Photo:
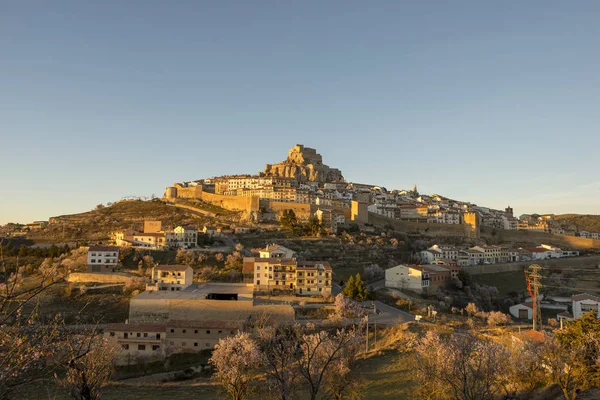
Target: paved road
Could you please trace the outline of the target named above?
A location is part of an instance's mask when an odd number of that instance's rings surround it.
[[[375,316],[370,315],[370,320],[376,320],[378,323],[386,325],[394,325],[414,321],[414,316],[406,312],[393,307],[387,305],[379,301],[375,301],[375,306],[378,312],[379,313]]]

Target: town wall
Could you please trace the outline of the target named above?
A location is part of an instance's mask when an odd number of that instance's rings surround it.
[[[67,276],[66,280],[69,282],[76,282],[85,283],[89,282],[102,283],[125,283],[131,282],[132,276],[120,273],[72,273]]]
[[[407,221],[389,218],[370,212],[369,213],[369,223],[381,228],[388,224],[394,227],[394,230],[405,232],[418,232],[424,235],[431,236],[447,236],[468,237],[466,225],[460,224],[433,224]]]
[[[198,199],[202,198],[203,191],[201,185],[187,187],[183,187],[178,184],[173,185],[176,189],[176,194],[178,198],[185,198]],[[172,189],[170,191],[172,194]]]
[[[565,235],[561,235],[538,231],[510,230],[495,229],[488,227],[482,227],[481,232],[481,236],[492,243],[502,243],[509,242],[519,244],[519,246],[537,245],[544,244],[553,245],[565,249],[574,249],[583,250],[600,249],[600,240],[591,239]]]
[[[317,208],[317,206],[306,203],[279,202],[276,201],[266,201],[267,207],[276,213],[279,214],[285,210],[293,210],[297,218],[302,219],[307,219],[313,215]]]
[[[592,256],[570,257],[558,259],[542,260],[538,260],[523,262],[506,263],[502,264],[480,265],[466,266],[461,268],[465,271],[474,275],[517,271],[521,271],[533,264],[537,264],[543,267],[573,267],[578,268],[600,266],[600,255],[596,256]]]
[[[240,196],[227,196],[215,194],[214,193],[202,192],[200,198],[204,201],[219,206],[228,210],[237,211],[242,211],[247,213],[258,212],[259,208],[259,197],[257,196],[244,197]]]

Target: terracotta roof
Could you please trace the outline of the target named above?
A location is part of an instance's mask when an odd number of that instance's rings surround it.
[[[164,332],[167,326],[159,324],[141,324],[113,323],[109,323],[104,331],[115,331],[138,332]]]
[[[532,249],[527,249],[528,251],[536,253],[546,252],[550,252],[551,250],[543,248],[530,248]]]
[[[192,268],[184,265],[158,265],[154,268],[160,271],[186,271],[189,267],[190,269]]]
[[[570,298],[574,301],[590,300],[593,301],[600,302],[600,297],[595,296],[585,293],[583,294],[574,295]]]
[[[132,236],[137,237],[148,237],[146,236],[155,237],[161,237],[165,236],[165,233],[157,232],[153,232],[151,233],[137,233]]]
[[[171,320],[166,323],[166,327],[169,328],[177,327],[178,328],[213,328],[234,329],[238,329],[243,325],[239,322],[234,321],[216,320],[195,320],[191,321],[185,320]]]
[[[110,251],[117,252],[119,251],[119,247],[113,246],[107,246],[93,245],[91,246],[90,246],[88,251]]]

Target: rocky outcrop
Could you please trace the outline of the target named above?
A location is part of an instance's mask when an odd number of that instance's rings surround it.
[[[321,155],[317,153],[315,149],[306,147],[300,144],[290,149],[286,160],[277,164],[267,164],[264,173],[265,176],[271,176],[291,178],[295,178],[299,181],[334,182],[343,182],[344,180],[341,171],[323,164]]]

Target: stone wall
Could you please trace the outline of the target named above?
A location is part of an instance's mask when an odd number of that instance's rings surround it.
[[[267,208],[268,208],[279,214],[286,210],[293,210],[297,218],[302,219],[308,219],[317,210],[317,206],[305,203],[280,202],[274,201],[266,201]]]
[[[257,212],[259,209],[259,198],[256,196],[249,197],[235,196],[227,196],[215,194],[214,193],[202,192],[201,199],[206,202],[219,206],[228,210],[247,212],[245,213]]]
[[[67,276],[66,280],[69,282],[78,282],[85,283],[89,282],[102,283],[127,283],[133,279],[131,275],[120,273],[72,273]]]
[[[470,228],[470,227],[460,224],[435,224],[412,222],[389,218],[373,213],[369,212],[369,223],[381,228],[388,224],[393,226],[395,230],[402,232],[418,232],[424,235],[431,236],[445,236],[468,237],[466,230]]]
[[[517,271],[521,271],[530,265],[537,264],[546,267],[591,267],[600,265],[600,256],[584,256],[580,257],[572,257],[548,260],[537,260],[533,261],[509,263],[501,264],[481,265],[467,266],[462,268],[467,272],[474,275]]]
[[[600,249],[600,240],[589,239],[572,236],[553,234],[539,231],[509,230],[495,229],[487,227],[482,227],[481,232],[481,236],[493,243],[498,243],[509,242],[526,245],[529,244],[534,245],[547,244],[552,245],[566,249],[576,249],[581,250]]]

